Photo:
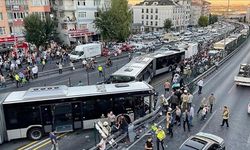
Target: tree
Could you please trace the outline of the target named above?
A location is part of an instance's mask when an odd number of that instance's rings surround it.
[[[28,42],[36,45],[37,49],[38,48],[46,42],[50,40],[54,37],[55,33],[55,24],[51,18],[49,16],[42,20],[39,15],[35,14],[32,14],[28,16],[24,18],[24,19],[25,37],[27,41]]]
[[[201,16],[198,21],[199,26],[204,27],[206,27],[207,26],[209,22],[208,17],[204,16]]]
[[[128,1],[126,0],[111,0],[111,8],[109,8],[99,9],[98,12],[99,16],[97,17],[96,18],[94,22],[96,27],[100,32],[103,40],[122,41],[124,41],[129,37],[130,33],[130,27],[132,20],[132,14],[129,10],[128,5]]]
[[[167,30],[167,33],[172,26],[172,21],[170,19],[166,19],[164,22],[164,28],[166,32]]]

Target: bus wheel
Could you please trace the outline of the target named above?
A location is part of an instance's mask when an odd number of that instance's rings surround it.
[[[32,140],[38,140],[42,138],[43,133],[41,128],[32,128],[28,130],[28,138]]]

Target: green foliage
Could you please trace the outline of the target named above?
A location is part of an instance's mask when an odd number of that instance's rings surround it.
[[[172,21],[170,19],[166,19],[164,22],[164,28],[166,32],[167,30],[167,33],[172,26]]]
[[[213,24],[218,21],[218,16],[216,15],[209,14],[209,24]]]
[[[98,12],[99,16],[97,17],[96,18],[94,22],[96,27],[100,32],[103,39],[103,40],[112,41],[124,41],[129,37],[130,33],[130,27],[132,19],[132,15],[128,7],[128,1],[126,0],[112,0],[111,3],[111,8],[106,8],[98,10]]]
[[[38,47],[44,44],[53,38],[55,34],[55,24],[53,20],[48,16],[45,20],[42,20],[39,15],[33,14],[30,15],[24,18],[24,19],[25,37],[27,41],[28,42],[34,44]]]
[[[198,21],[199,26],[204,27],[206,27],[209,23],[208,17],[206,16],[201,16]]]

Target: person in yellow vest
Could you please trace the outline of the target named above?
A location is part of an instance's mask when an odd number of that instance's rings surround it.
[[[103,75],[103,68],[100,64],[98,67],[99,77],[102,77]]]
[[[42,59],[42,72],[44,70],[46,62],[45,59]]]
[[[156,140],[157,150],[161,150],[160,149],[159,145],[161,144],[162,150],[164,150],[164,141],[163,141],[166,137],[165,131],[163,130],[161,126],[159,126],[155,132],[156,136],[157,140],[156,138],[157,142]]]
[[[14,77],[16,82],[16,87],[18,88],[19,87],[19,83],[20,79],[19,75],[16,73]]]
[[[223,116],[223,120],[221,126],[224,126],[224,123],[226,123],[228,128],[229,126],[228,122],[229,116],[229,110],[227,106],[224,106],[223,113],[222,118]]]

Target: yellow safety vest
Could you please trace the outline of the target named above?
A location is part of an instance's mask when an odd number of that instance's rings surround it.
[[[98,66],[98,71],[102,71],[103,70],[102,66]]]
[[[20,80],[18,79],[20,79],[18,74],[15,75],[15,80],[18,81]]]
[[[164,131],[162,130],[157,130],[156,133],[156,137],[161,141],[165,139],[166,135]]]

